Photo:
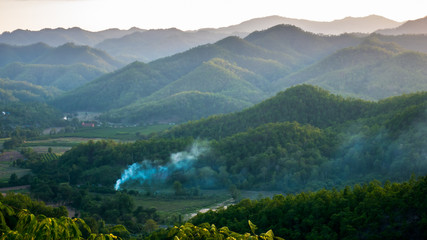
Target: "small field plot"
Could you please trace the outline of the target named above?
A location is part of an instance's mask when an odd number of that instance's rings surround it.
[[[9,179],[11,174],[15,173],[19,177],[21,177],[27,174],[32,170],[28,169],[24,169],[16,167],[13,166],[13,163],[16,159],[23,158],[20,154],[21,153],[14,151],[10,151],[12,152],[6,152],[1,154],[0,157],[0,182],[2,183],[6,183]]]
[[[44,153],[48,152],[49,148],[51,148],[53,153],[61,154],[75,146],[81,143],[86,142],[92,140],[94,141],[101,140],[100,138],[88,138],[66,137],[62,137],[60,138],[55,138],[38,140],[34,140],[28,141],[24,144],[23,143],[22,147],[29,147],[33,149],[35,151],[39,153]]]
[[[75,132],[71,133],[65,133],[56,135],[54,136],[71,137],[94,138],[112,139],[115,140],[130,141],[134,141],[140,139],[142,135],[147,135],[165,130],[171,127],[170,125],[163,124],[165,125],[133,126],[135,127],[106,127],[82,128]]]
[[[142,206],[145,208],[156,208],[159,213],[164,215],[171,214],[189,214],[195,212],[197,212],[201,209],[207,208],[227,199],[230,196],[206,196],[204,197],[200,197],[176,198],[172,197],[168,199],[167,198],[145,197],[136,197],[135,202],[135,206]]]
[[[162,218],[167,219],[171,217],[177,217],[181,214],[182,220],[187,219],[191,215],[203,209],[211,208],[231,198],[227,190],[200,190],[198,196],[176,196],[173,191],[165,190],[161,190],[161,192],[153,193],[153,195],[147,196],[143,193],[140,193],[140,195],[135,196],[135,207],[141,206],[144,208],[156,208],[158,213]]]

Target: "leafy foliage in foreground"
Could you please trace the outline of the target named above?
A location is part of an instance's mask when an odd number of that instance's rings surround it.
[[[393,183],[387,182],[383,186],[377,181],[362,185],[356,185],[352,188],[347,187],[342,190],[322,190],[315,192],[302,193],[294,195],[277,195],[271,199],[269,198],[258,200],[244,200],[237,204],[229,206],[225,209],[200,213],[190,221],[194,224],[208,222],[217,226],[227,226],[230,230],[238,232],[246,232],[250,230],[246,224],[247,219],[252,219],[258,226],[261,231],[272,230],[279,236],[289,239],[395,239],[403,238],[408,239],[427,239],[427,201],[425,197],[427,193],[427,176],[402,183]]]
[[[112,234],[95,234],[91,233],[91,230],[84,220],[77,218],[72,219],[64,216],[54,217],[47,217],[41,214],[37,216],[25,209],[16,208],[16,205],[7,205],[1,202],[0,203],[0,240],[13,239],[17,240],[44,239],[84,239],[93,240],[97,239],[101,240],[105,239],[107,240],[120,239]],[[27,199],[26,202],[30,204],[38,204]]]
[[[157,232],[154,233],[145,239],[151,240],[152,239],[166,239],[183,240],[187,239],[202,240],[208,239],[215,240],[220,240],[251,239],[256,240],[260,239],[267,240],[275,240],[273,239],[281,240],[282,238],[274,236],[274,234],[272,230],[267,231],[266,233],[262,233],[258,235],[254,232],[257,228],[249,219],[248,223],[252,233],[246,233],[242,234],[230,231],[227,227],[223,227],[219,229],[214,225],[210,225],[206,223],[196,226],[190,223],[186,223],[179,227],[175,226],[170,229]]]

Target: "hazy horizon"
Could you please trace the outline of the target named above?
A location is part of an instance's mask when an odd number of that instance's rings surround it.
[[[203,28],[218,28],[237,24],[251,19],[277,15],[283,17],[327,22],[342,19],[346,17],[365,17],[371,15],[378,15],[399,22],[422,18],[427,15],[424,11],[427,7],[427,3],[420,0],[397,1],[374,1],[370,0],[352,1],[333,0],[317,1],[308,0],[294,1],[262,0],[264,1],[224,0],[213,1],[209,0],[151,0],[145,1],[129,0],[0,0],[0,33],[13,31],[19,29],[36,31],[48,28],[69,28],[78,27],[90,31],[99,31],[112,28],[127,29],[134,27],[145,29],[158,29],[177,28],[183,30],[195,30]]]

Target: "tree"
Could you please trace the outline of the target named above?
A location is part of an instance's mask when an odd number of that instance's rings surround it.
[[[175,192],[175,195],[183,195],[184,193],[183,187],[181,182],[179,181],[175,181],[173,184],[173,188]]]
[[[12,173],[14,174],[11,174],[8,182],[9,184],[9,186],[16,186],[18,183],[18,177],[16,173]]]
[[[150,233],[158,229],[159,226],[158,226],[157,222],[152,219],[148,219],[144,225],[144,230],[149,233]]]
[[[238,201],[238,200],[240,197],[240,192],[236,186],[236,184],[235,186],[234,184],[230,186],[229,189],[230,194],[234,201]]]

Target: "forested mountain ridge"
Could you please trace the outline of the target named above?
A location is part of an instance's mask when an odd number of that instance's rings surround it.
[[[223,38],[228,36],[228,34],[217,33],[214,31],[206,31],[202,30],[194,31],[182,31],[173,27],[172,29],[160,29],[134,32],[134,33],[126,35],[120,38],[107,39],[95,45],[96,48],[103,50],[115,57],[125,62],[139,61],[148,62],[182,52],[197,46],[210,43],[213,43]]]
[[[0,102],[4,103],[13,102],[43,102],[51,100],[56,96],[60,95],[60,90],[53,87],[46,88],[24,81],[19,81],[4,79],[0,78]]]
[[[219,93],[226,96],[249,102],[257,102],[264,98],[264,93],[259,87],[265,86],[267,81],[263,77],[248,70],[235,65],[222,59],[214,58],[214,59],[204,62],[192,71],[160,89],[151,95],[148,99],[157,100],[181,92],[192,91],[196,91],[214,93]],[[200,76],[206,76],[203,78]]]
[[[253,200],[244,200],[237,204],[219,210],[200,213],[190,221],[196,225],[208,222],[220,228],[226,225],[231,231],[244,232],[249,232],[250,230],[246,223],[248,218],[258,227],[261,232],[271,229],[275,235],[288,239],[305,239],[323,237],[329,239],[344,239],[348,238],[363,239],[379,238],[386,239],[404,238],[411,239],[424,239],[427,235],[425,230],[426,210],[426,199],[422,196],[426,194],[427,177],[422,177],[402,183],[392,183],[388,182],[382,185],[377,180],[366,184],[357,184],[352,187],[348,186],[341,190],[322,190],[315,192],[305,192],[297,194],[277,195],[272,198]]]
[[[15,46],[4,44],[0,44],[0,66],[4,66],[10,63],[17,62],[27,63],[34,62],[36,59],[44,54],[46,54],[53,48],[43,43],[37,43],[32,45],[22,46]]]
[[[66,44],[62,45],[55,48],[43,55],[36,59],[36,63],[47,64],[60,64],[67,65],[79,63],[83,63],[94,66],[107,71],[111,71],[117,68],[123,64],[114,59],[106,53],[100,50],[86,46],[81,46],[70,43]]]
[[[371,107],[373,103],[361,100],[353,99],[347,99],[330,93],[320,88],[308,85],[300,85],[288,89],[262,102],[240,112],[219,116],[213,116],[202,120],[186,123],[175,127],[165,134],[176,137],[183,136],[188,136],[219,139],[252,128],[268,123],[289,121],[290,122],[295,121],[304,124],[309,124],[320,127],[325,127],[366,116],[367,110]]]
[[[122,75],[126,75],[128,79],[134,79],[136,84],[142,84],[134,86],[127,84],[128,80],[122,81],[118,74],[112,74],[106,75],[80,88],[70,92],[54,101],[55,106],[67,111],[78,110],[107,110],[114,109],[131,104],[137,108],[131,112],[137,112],[138,105],[145,105],[150,102],[176,94],[182,91],[198,91],[204,93],[215,93],[241,101],[255,103],[271,95],[270,83],[309,63],[320,56],[310,57],[309,62],[306,58],[310,51],[319,47],[312,47],[308,50],[301,47],[293,49],[292,45],[285,47],[283,43],[281,49],[266,49],[255,44],[262,44],[270,41],[279,42],[283,35],[279,33],[291,31],[293,35],[297,35],[303,38],[315,38],[309,43],[313,45],[327,43],[328,49],[322,50],[322,54],[334,51],[337,46],[350,46],[359,42],[358,38],[354,36],[338,37],[322,37],[307,33],[294,27],[279,26],[265,33],[261,32],[257,33],[258,38],[252,37],[255,43],[236,37],[229,37],[215,43],[200,46],[172,56],[154,61],[143,66],[133,64],[118,71]],[[156,82],[156,88],[144,86],[144,81]],[[84,96],[93,104],[87,105],[80,100]],[[328,43],[326,39],[334,39],[334,44]],[[265,36],[270,34],[277,33],[266,40]],[[142,82],[137,72],[145,76]],[[179,120],[182,121],[195,118],[184,117]],[[159,75],[151,75],[150,72],[157,72]],[[103,95],[99,93],[98,89],[103,89]],[[98,97],[107,99],[99,101]],[[171,118],[165,115],[165,119]],[[116,121],[121,119],[109,119]]]
[[[101,111],[125,106],[132,103],[140,98],[148,96],[171,81],[145,63],[135,62],[115,72],[107,74],[91,82],[65,94],[59,97],[53,101],[53,105],[61,109],[68,111],[73,111],[85,109],[95,111]]]
[[[52,88],[58,89],[66,91],[76,88],[95,79],[100,76],[121,66],[123,64],[112,58],[104,52],[85,46],[79,46],[69,43],[54,48],[42,43],[25,46],[16,46],[0,44],[0,77],[16,81],[22,81],[43,87],[47,91],[52,91]],[[54,91],[50,93],[53,95],[58,94]]]
[[[37,31],[23,30],[19,29],[12,32],[3,32],[0,36],[0,42],[3,43],[17,45],[29,45],[41,42],[55,47],[71,42],[77,45],[84,45],[93,46],[98,43],[105,39],[122,37],[122,36],[136,32],[145,31],[137,28],[132,28],[128,30],[110,29],[102,31],[96,32],[92,32],[76,27],[72,28],[66,29],[63,28],[49,29],[44,29]]]
[[[427,68],[427,54],[408,51],[391,42],[382,42],[374,36],[367,39],[357,47],[353,47],[342,49],[313,65],[305,69],[285,77],[279,80],[273,84],[276,88],[281,89],[294,85],[304,83],[316,85],[336,93],[360,98],[376,100],[405,93],[409,93],[427,89],[427,72],[423,71]]]
[[[424,104],[427,99],[427,94],[423,92],[399,96],[385,99],[375,102],[351,98],[346,98],[331,93],[318,87],[309,85],[298,85],[287,89],[264,101],[251,107],[239,112],[227,114],[220,116],[212,116],[205,119],[189,122],[175,127],[165,132],[165,136],[179,137],[188,136],[215,139],[220,139],[248,129],[257,127],[267,123],[271,123],[288,121],[291,122],[295,121],[304,124],[309,124],[321,128],[325,128],[342,124],[364,118],[368,119],[374,116],[383,117],[379,121],[385,121],[388,114],[394,114],[410,106]]]
[[[214,156],[207,161],[212,169],[220,168],[230,174],[229,178],[231,182],[243,188],[285,188],[287,192],[299,189],[315,189],[340,185],[344,182],[348,184],[376,179],[406,179],[411,172],[421,176],[427,172],[427,163],[423,154],[413,154],[427,144],[421,135],[426,134],[424,120],[426,116],[427,96],[425,92],[395,97],[376,102],[370,102],[354,99],[346,99],[312,86],[297,86],[288,89],[274,97],[241,112],[212,117],[180,125],[166,132],[165,137],[189,137],[217,140],[213,142]],[[262,165],[265,169],[261,171],[256,166]],[[404,172],[399,172],[397,168],[404,168]]]
[[[118,74],[110,74],[66,94],[52,102],[65,111],[113,111],[104,115],[103,120],[118,122],[137,121],[139,115],[148,115],[142,111],[155,108],[148,106],[156,101],[183,92],[192,91],[217,94],[234,99],[238,102],[257,103],[276,93],[293,85],[306,83],[319,86],[335,93],[353,97],[374,100],[427,89],[424,69],[427,62],[425,54],[408,51],[405,46],[409,46],[420,51],[427,46],[418,36],[411,37],[401,36],[384,36],[376,34],[365,37],[348,34],[336,36],[325,36],[317,35],[289,25],[279,25],[266,30],[251,33],[244,39],[237,37],[227,37],[213,44],[202,45],[181,53],[142,65],[131,65],[120,70],[122,76],[126,75],[128,79],[133,79],[138,85],[132,86],[128,80],[122,81]],[[165,122],[169,119],[174,119],[178,122],[196,119],[188,116],[173,117],[162,111],[165,115],[163,121],[157,113],[158,121]],[[126,111],[132,111],[133,118],[118,118]],[[88,105],[79,99],[86,96],[93,104]],[[143,85],[149,82],[153,83],[155,87]],[[99,93],[98,89],[103,89],[103,94]],[[403,43],[403,47],[395,42]],[[191,113],[194,109],[185,112]]]
[[[173,120],[172,122],[179,122],[191,120],[209,116],[213,114],[218,114],[232,112],[231,109],[237,111],[250,106],[255,102],[261,101],[265,97],[265,93],[257,87],[265,87],[264,84],[267,80],[261,76],[232,64],[224,60],[216,58],[204,63],[188,74],[156,91],[149,96],[138,100],[127,106],[111,111],[100,117],[109,121],[123,121],[125,115],[127,121],[134,122],[138,121],[159,122],[166,122]],[[200,76],[210,76],[206,79],[201,79]],[[182,104],[178,106],[174,99]]]
[[[267,49],[274,52],[280,52],[291,56],[305,64],[314,62],[342,48],[357,45],[362,40],[354,35],[344,34],[337,36],[327,36],[317,35],[313,33],[304,31],[297,27],[290,25],[278,25],[263,31],[256,31],[248,35],[245,40],[263,48]],[[301,66],[301,63],[297,63],[297,66]]]
[[[251,106],[251,104],[247,102],[224,96],[225,95],[195,91],[188,91],[186,92],[180,92],[152,102],[146,102],[134,104],[116,110],[112,110],[100,116],[100,120],[113,121],[138,122],[173,123],[204,118],[213,115],[234,112]]]
[[[16,46],[4,44],[0,44],[0,66],[4,66],[10,63],[18,62],[25,63],[40,64],[61,65],[84,64],[91,65],[105,71],[111,71],[122,66],[122,63],[114,59],[103,51],[86,46],[76,45],[72,43],[67,43],[57,47],[51,47],[43,43],[38,43],[33,45],[23,46]]]
[[[0,77],[10,79],[17,81],[22,81],[46,87],[53,87],[65,91],[69,91],[87,83],[106,73],[107,72],[90,65],[78,63],[79,64],[65,65],[32,64],[26,64],[15,62],[7,65],[0,69]]]

